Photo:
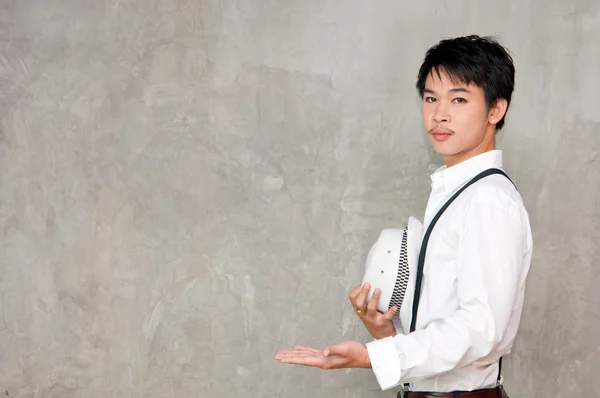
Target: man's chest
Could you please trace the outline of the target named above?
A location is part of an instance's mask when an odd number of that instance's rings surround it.
[[[459,198],[444,213],[437,222],[431,233],[428,244],[424,264],[421,296],[419,314],[419,323],[428,323],[435,320],[444,318],[455,312],[459,307],[457,290],[458,278],[459,254],[463,247],[464,243],[461,238],[464,232],[466,215],[469,205],[468,198]],[[426,229],[434,216],[438,206],[430,206],[426,212],[424,225]],[[430,201],[436,201],[443,204],[443,197],[437,198],[433,197]]]

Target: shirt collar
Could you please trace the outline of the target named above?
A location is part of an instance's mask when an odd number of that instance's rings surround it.
[[[495,149],[475,156],[450,167],[443,166],[437,169],[431,176],[432,184],[434,187],[441,188],[447,192],[451,192],[481,172],[489,168],[498,168],[502,169],[503,165],[503,155],[502,150]]]

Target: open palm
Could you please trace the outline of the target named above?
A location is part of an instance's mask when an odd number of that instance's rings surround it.
[[[323,351],[313,348],[299,345],[290,350],[281,350],[274,358],[283,363],[293,364],[316,367],[327,370],[331,369],[352,368],[367,368],[371,366],[366,347],[360,343],[355,341],[350,341],[326,347]]]

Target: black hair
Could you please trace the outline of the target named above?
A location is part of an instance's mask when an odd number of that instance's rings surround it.
[[[427,76],[434,71],[440,76],[440,68],[452,79],[456,79],[466,84],[472,83],[483,89],[488,109],[499,99],[505,99],[507,103],[507,111],[511,101],[512,94],[514,89],[515,71],[513,60],[507,49],[499,44],[497,40],[491,37],[482,37],[475,35],[466,36],[442,40],[428,50],[419,71],[416,85],[419,95],[423,98]],[[505,116],[496,125],[497,132],[503,127]]]

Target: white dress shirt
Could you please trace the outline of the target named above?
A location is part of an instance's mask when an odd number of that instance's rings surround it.
[[[532,239],[528,214],[518,191],[506,177],[496,174],[483,178],[466,189],[445,211],[434,227],[427,248],[416,332],[410,333],[411,310],[399,315],[398,335],[366,343],[375,376],[383,391],[408,382],[412,391],[444,392],[495,387],[497,378],[499,358],[510,352],[519,324],[523,305],[525,284],[532,256]],[[432,190],[425,213],[424,224],[425,230],[441,206],[462,186],[479,173],[491,167],[502,169],[502,150],[492,150],[448,168],[443,166],[432,174]],[[412,307],[412,297],[405,298],[403,305]]]

